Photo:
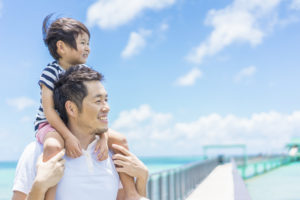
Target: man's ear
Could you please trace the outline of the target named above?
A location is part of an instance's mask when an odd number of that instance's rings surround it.
[[[76,117],[78,114],[78,109],[75,103],[69,100],[67,102],[66,100],[65,107],[67,114],[71,117]]]

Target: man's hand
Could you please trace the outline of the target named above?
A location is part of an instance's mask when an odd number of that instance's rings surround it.
[[[37,174],[35,180],[36,183],[41,184],[39,185],[47,191],[50,187],[51,187],[55,186],[60,180],[62,178],[65,166],[64,167],[65,161],[62,157],[64,156],[65,152],[64,148],[62,151],[61,151],[53,157],[46,162],[42,162],[43,155],[40,156],[37,163]]]
[[[143,196],[146,197],[146,188],[148,176],[148,170],[146,166],[133,154],[120,145],[112,144],[113,149],[120,151],[123,154],[116,154],[112,156],[113,159],[116,166],[116,170],[119,172],[123,172],[129,175],[129,176],[136,177],[136,188],[138,193]]]
[[[81,146],[79,141],[75,136],[71,134],[69,137],[65,138],[65,143],[66,153],[68,157],[75,158],[80,157],[82,155]]]
[[[97,153],[97,159],[100,161],[106,160],[108,157],[108,145],[107,140],[108,140],[106,135],[103,135],[107,133],[103,133],[100,137],[100,138],[97,142],[95,149],[95,151],[93,152]]]
[[[116,150],[120,151],[123,154],[116,154],[112,156],[112,158],[114,162],[117,166],[116,165],[116,170],[119,172],[123,172],[127,174],[132,177],[135,177],[141,179],[147,180],[148,178],[148,170],[147,168],[142,161],[141,161],[133,154],[120,145],[112,144],[112,147]]]

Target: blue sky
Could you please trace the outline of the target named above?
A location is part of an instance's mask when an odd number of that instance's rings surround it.
[[[141,156],[184,155],[196,155],[202,153],[202,144],[247,144],[249,153],[271,153],[284,151],[284,144],[294,137],[300,137],[300,78],[300,44],[300,0],[294,0],[221,0],[204,1],[188,0],[113,0],[109,1],[101,0],[68,1],[48,0],[40,1],[0,0],[0,57],[1,61],[0,98],[0,160],[16,160],[26,145],[34,139],[33,124],[39,100],[39,89],[37,82],[44,66],[52,60],[42,40],[41,26],[44,16],[54,12],[58,16],[71,17],[83,22],[88,26],[91,33],[91,51],[87,64],[105,75],[105,85],[109,94],[109,102],[111,107],[110,126],[126,135],[133,152]]]

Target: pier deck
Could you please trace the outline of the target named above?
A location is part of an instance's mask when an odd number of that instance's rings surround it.
[[[237,199],[250,200],[250,197],[245,185],[236,168],[235,163],[230,163],[223,165],[221,165],[215,168],[201,184],[191,193],[186,200],[197,200],[201,199],[210,200],[233,200]]]

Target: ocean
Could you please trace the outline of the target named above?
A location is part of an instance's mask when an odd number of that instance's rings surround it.
[[[179,167],[183,165],[198,161],[203,160],[203,156],[195,156],[191,157],[140,157],[140,158],[145,164],[148,167],[150,174],[156,173],[157,172],[175,168]],[[11,199],[12,193],[11,189],[12,189],[13,182],[14,178],[15,170],[17,163],[18,162],[0,162],[0,200],[7,200]]]

